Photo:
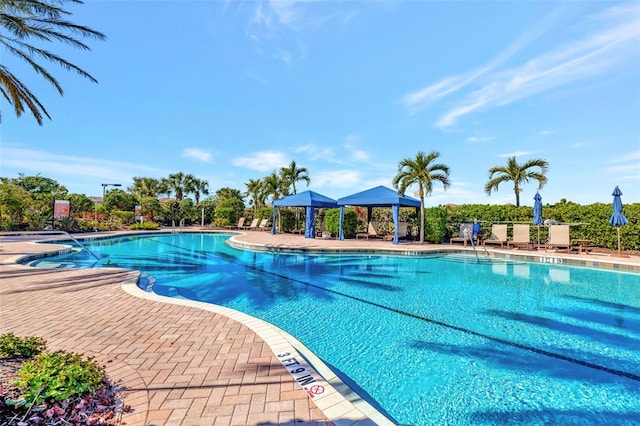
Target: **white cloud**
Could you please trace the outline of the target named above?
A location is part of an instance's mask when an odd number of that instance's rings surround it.
[[[353,160],[360,161],[367,161],[369,160],[369,156],[365,151],[354,149],[351,153],[351,157]]]
[[[182,151],[182,156],[188,158],[192,158],[202,162],[208,163],[212,163],[212,157],[210,152],[197,148],[187,148]]]
[[[233,165],[263,172],[281,168],[287,166],[288,162],[283,153],[271,151],[264,151],[260,152],[257,152],[249,156],[237,157],[231,160]]]
[[[629,152],[622,156],[614,158],[609,162],[615,164],[611,166],[604,168],[604,171],[608,173],[616,173],[615,177],[621,181],[635,181],[640,180],[640,151],[633,152]]]
[[[280,48],[278,48],[274,54],[274,58],[278,59],[287,64],[291,64],[293,56],[290,52],[284,49]]]
[[[303,40],[307,35],[315,31],[328,29],[334,31],[336,27],[348,25],[356,14],[353,3],[336,3],[330,12],[317,13],[319,9],[310,7],[314,3],[320,3],[315,0],[258,0],[249,4],[254,5],[246,35],[256,43],[257,52],[279,60],[290,65],[295,59],[304,59],[308,56],[310,48]]]
[[[490,141],[496,139],[493,137],[485,137],[471,136],[467,138],[467,141],[470,142],[474,143],[475,142],[481,142]]]
[[[548,92],[570,84],[600,84],[601,76],[613,68],[626,66],[630,61],[637,60],[639,51],[637,48],[640,37],[640,26],[638,22],[639,5],[630,3],[626,5],[614,7],[603,12],[595,18],[590,18],[591,24],[598,24],[600,28],[592,29],[582,38],[566,42],[515,67],[500,69],[503,64],[548,29],[555,18],[547,19],[525,34],[485,66],[466,74],[447,77],[432,85],[403,97],[403,104],[412,112],[443,97],[459,91],[477,81],[480,85],[460,94],[460,98],[454,101],[453,107],[442,113],[435,123],[436,127],[445,128],[453,125],[461,118],[472,113],[506,105],[528,97]]]
[[[357,185],[361,178],[359,172],[354,170],[337,170],[335,171],[325,171],[314,174],[313,179],[313,183],[319,187],[324,187],[328,186],[330,187],[349,188],[355,185]]]
[[[503,64],[548,30],[549,28],[557,18],[559,9],[542,20],[529,31],[525,33],[488,63],[475,70],[464,74],[445,77],[438,82],[412,93],[407,94],[401,99],[401,103],[413,114],[427,106],[444,97],[456,92],[472,83],[484,75]]]
[[[369,156],[364,150],[358,149],[356,145],[359,141],[359,136],[355,134],[350,134],[345,138],[344,147],[349,153],[351,160],[360,161],[369,161]]]
[[[579,141],[581,142],[576,142],[568,146],[571,148],[574,149],[582,149],[589,146],[593,145],[593,143],[589,141]]]
[[[427,106],[433,103],[439,99],[463,87],[465,78],[462,76],[450,76],[434,84],[405,95],[401,98],[401,102],[408,110],[412,115]]]
[[[334,153],[332,149],[328,147],[320,147],[314,144],[307,144],[302,146],[295,148],[295,153],[302,153],[308,156],[311,161],[320,160],[331,161],[331,159],[335,157]]]
[[[640,151],[636,151],[634,152],[626,153],[625,155],[618,157],[612,161],[616,162],[621,162],[636,161],[640,162]],[[639,164],[636,164],[636,166],[640,166]]]
[[[498,157],[508,158],[511,157],[520,157],[530,155],[535,153],[537,151],[515,151],[517,152],[499,154]]]
[[[274,14],[279,22],[285,25],[288,25],[294,22],[297,16],[295,7],[297,2],[294,0],[270,0],[269,4]]]
[[[39,174],[57,180],[64,185],[66,180],[76,181],[79,175],[83,177],[87,184],[96,185],[101,181],[107,180],[125,185],[131,182],[132,176],[166,176],[169,172],[164,170],[147,166],[141,163],[131,163],[115,161],[101,160],[93,158],[57,154],[57,153],[36,150],[3,146],[2,151],[2,161],[3,171],[14,169],[27,175],[35,175]],[[90,183],[91,179],[98,183]]]

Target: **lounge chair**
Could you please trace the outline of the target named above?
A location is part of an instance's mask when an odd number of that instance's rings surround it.
[[[549,237],[545,245],[545,251],[550,248],[554,248],[557,252],[561,248],[566,248],[567,253],[569,253],[571,249],[570,234],[570,229],[569,225],[549,225]]]
[[[398,225],[398,238],[401,239],[405,239],[407,238],[408,228],[408,223],[406,222],[399,222]],[[389,234],[384,235],[383,238],[386,241],[392,241],[394,237],[395,231],[396,230],[392,230]]]
[[[245,217],[241,217],[236,225],[231,225],[224,227],[227,229],[241,229],[244,225],[244,223],[246,219]]]
[[[507,224],[492,224],[491,236],[483,241],[485,248],[487,244],[500,244],[500,248],[503,249],[505,244],[508,244],[507,233]]]
[[[533,245],[530,239],[530,224],[513,224],[513,236],[511,240],[508,244],[508,246],[517,247],[525,247],[526,249],[533,248]]]
[[[468,242],[469,242],[473,235],[473,223],[461,223],[460,228],[459,237],[454,237],[450,238],[450,244],[453,244],[455,242],[462,242],[466,248]]]
[[[257,228],[259,221],[259,219],[255,218],[254,218],[249,226],[243,226],[243,229],[246,229],[253,230]]]
[[[268,224],[268,219],[262,219],[257,229],[261,231],[270,231],[271,229],[270,225],[269,227]]]
[[[374,221],[372,221],[368,223],[368,231],[365,233],[356,233],[356,239],[363,238],[369,239],[370,238],[374,238],[379,236],[377,229],[378,223]]]

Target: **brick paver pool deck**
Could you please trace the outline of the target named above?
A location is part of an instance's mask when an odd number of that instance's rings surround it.
[[[138,272],[112,268],[82,270],[64,269],[38,269],[14,263],[22,256],[47,250],[59,250],[60,246],[35,244],[24,237],[0,237],[0,334],[10,332],[23,336],[43,336],[51,350],[63,349],[91,355],[106,366],[109,377],[126,387],[125,402],[134,408],[123,420],[129,425],[357,425],[392,424],[356,396],[345,391],[345,386],[324,369],[320,361],[307,354],[310,371],[326,379],[327,396],[312,399],[283,366],[276,354],[286,350],[295,353],[300,348],[268,325],[245,315],[198,302],[171,300],[143,292],[136,286],[139,276]],[[260,249],[412,251],[464,249],[458,246],[402,244],[393,247],[390,242],[359,240],[340,241],[303,238],[299,235],[275,235],[255,231],[233,237],[235,246]],[[561,256],[565,259],[612,267],[624,267],[640,270],[640,256],[563,255],[544,252],[545,257]],[[513,250],[505,250],[512,255],[519,255]],[[531,252],[522,255],[542,256]]]

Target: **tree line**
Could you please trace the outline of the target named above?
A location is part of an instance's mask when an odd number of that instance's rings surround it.
[[[182,172],[174,173],[165,178],[133,177],[131,185],[125,190],[114,188],[104,192],[104,200],[97,204],[83,194],[69,194],[67,188],[52,179],[40,176],[27,176],[20,174],[18,178],[0,177],[0,199],[3,207],[0,213],[0,228],[7,230],[22,228],[39,229],[50,220],[53,213],[53,199],[70,200],[72,211],[77,218],[86,220],[109,219],[114,215],[124,223],[131,222],[135,205],[140,205],[147,220],[168,222],[183,221],[212,223],[217,217],[219,225],[224,225],[223,219],[232,224],[238,216],[243,214],[247,203],[254,216],[273,201],[297,193],[300,182],[308,186],[311,182],[309,170],[292,160],[289,165],[259,179],[250,179],[245,185],[245,191],[226,187],[218,189],[211,197],[208,181]],[[398,172],[392,179],[393,186],[403,195],[411,188],[417,188],[416,194],[421,200],[420,235],[424,236],[424,198],[431,194],[435,183],[441,183],[446,191],[450,184],[450,169],[446,164],[438,163],[439,153],[434,151],[427,154],[421,151],[413,158],[405,158],[398,163]],[[517,203],[521,185],[532,179],[538,180],[540,189],[546,182],[547,163],[543,160],[533,160],[520,165],[511,157],[505,167],[495,167],[490,170],[491,179],[487,184],[487,192],[495,191],[500,183],[513,180]],[[536,166],[541,170],[529,170]]]

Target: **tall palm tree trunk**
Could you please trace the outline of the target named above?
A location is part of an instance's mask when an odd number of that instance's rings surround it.
[[[424,242],[424,223],[425,219],[424,215],[425,211],[424,204],[424,196],[420,196],[420,201],[421,205],[420,210],[421,208],[420,223],[420,235],[419,242],[422,243]]]

